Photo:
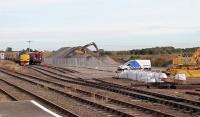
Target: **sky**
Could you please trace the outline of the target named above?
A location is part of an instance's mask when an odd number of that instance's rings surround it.
[[[4,50],[7,47],[11,47],[15,50],[20,50],[28,47],[28,43],[26,41],[31,40],[31,48],[42,50],[56,50],[62,47],[84,45],[91,42],[95,42],[100,48],[107,50],[122,50],[146,48],[161,46],[173,46],[179,48],[196,47],[200,45],[200,0],[0,0],[0,50]]]

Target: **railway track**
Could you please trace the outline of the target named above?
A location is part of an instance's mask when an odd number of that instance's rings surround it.
[[[34,66],[29,67],[31,66],[27,67],[38,72],[40,72],[41,74],[44,74],[42,73],[41,73],[41,72],[42,71],[40,70],[47,72],[45,73],[50,73],[56,75],[54,76],[58,76],[63,77],[63,75],[59,73],[53,72],[45,69],[41,67],[36,66],[32,67]],[[83,79],[81,77],[73,75],[69,73],[70,75],[71,76],[66,76],[65,74],[65,78],[73,80],[83,81]],[[56,70],[55,68],[54,70]],[[46,67],[45,66],[45,68],[46,68]],[[51,69],[52,69],[52,68],[51,67]],[[47,76],[48,76],[48,75],[47,74]],[[72,76],[73,76],[73,77],[72,78]]]
[[[67,116],[68,117],[80,117],[80,116],[68,110],[67,110],[59,105],[56,104],[51,101],[48,100],[43,97],[36,94],[22,87],[16,85],[4,79],[0,78],[0,81],[19,90],[33,97],[39,101],[43,104],[48,106],[50,108],[54,110],[55,110],[63,115]],[[7,91],[3,90],[5,94],[6,93],[8,95],[10,96],[8,97],[12,97],[12,99],[17,101],[18,100],[17,97],[15,97]]]
[[[118,85],[105,82],[96,82],[86,81],[82,79],[76,79],[70,78],[70,80],[66,79],[69,78],[64,76],[60,74],[59,76],[62,77],[65,77],[66,78],[59,78],[44,72],[45,71],[47,72],[48,70],[41,70],[43,69],[31,68],[39,72],[49,76],[60,80],[66,82],[82,85],[86,86],[93,87],[101,89],[106,90],[117,93],[129,96],[133,98],[135,98],[143,100],[147,100],[147,101],[159,103],[165,105],[171,106],[183,112],[194,114],[194,113],[199,115],[200,110],[199,103],[198,101],[195,101],[181,98],[177,97],[169,96],[157,93],[146,91],[138,89],[135,89]],[[54,73],[50,72],[48,73],[52,73],[52,74]]]
[[[41,68],[39,67],[51,69],[55,71],[56,71],[60,72],[56,74],[60,75],[59,74],[59,73],[66,74],[70,75],[69,79],[70,78],[73,76],[73,77],[81,79],[82,78],[76,75],[77,74],[81,73],[75,70],[73,70],[66,68],[52,66],[40,65],[40,67],[36,66],[35,67]],[[53,72],[52,71],[52,73],[53,73]],[[76,73],[76,74],[75,75],[75,73]]]
[[[200,102],[198,101],[191,100],[178,97],[172,96],[167,95],[153,92],[147,91],[140,89],[136,88],[132,88],[125,86],[121,85],[108,82],[107,82],[103,80],[97,79],[93,79],[107,85],[122,89],[130,91],[132,91],[136,92],[150,95],[162,98],[165,98],[170,100],[174,100],[180,102],[184,102],[192,105],[199,106],[200,108]]]
[[[57,69],[64,70],[75,73],[80,73],[78,71],[67,68],[57,66],[47,65],[42,65],[40,66],[53,68]],[[80,68],[84,68],[90,70],[100,71],[109,72],[113,73],[115,71],[108,70],[98,69],[86,67],[77,67]],[[78,66],[68,66],[71,67],[75,67],[75,68]]]
[[[200,88],[196,88],[198,89],[195,89],[195,91],[200,91]]]
[[[2,88],[0,88],[0,92],[2,92],[6,95],[11,99],[13,100],[11,101],[18,101],[18,99],[13,96],[8,92]]]
[[[2,72],[8,75],[19,78],[20,79],[24,80],[33,84],[48,88],[50,90],[59,93],[82,103],[88,105],[97,109],[99,110],[97,111],[103,111],[110,115],[107,116],[111,116],[128,117],[134,117],[136,116],[132,113],[128,112],[121,111],[123,110],[116,109],[112,107],[113,106],[110,102],[109,106],[108,105],[104,106],[106,105],[99,103],[97,103],[88,99],[85,99],[76,95],[71,94],[67,93],[62,90],[58,89],[54,87],[42,84],[43,83],[35,82],[34,80],[30,80],[30,78],[33,79],[33,78],[41,81],[45,81],[61,87],[68,87],[61,84],[56,83],[51,81],[45,80],[44,79],[42,80],[39,78],[28,75],[17,73],[12,73],[8,71],[2,70],[0,70]],[[109,99],[112,103],[125,106],[130,106],[132,105],[127,103],[120,101],[122,102],[113,99]],[[76,91],[83,93],[88,95],[88,94],[93,96],[93,94],[91,92],[87,92],[82,90],[77,90],[76,88]],[[95,95],[97,97],[103,99],[103,98],[108,100],[108,98],[100,95]],[[164,114],[166,115],[162,114],[162,116],[170,117],[174,117],[175,116]],[[28,78],[19,77],[19,75],[22,75],[28,77]],[[133,104],[132,107],[134,107],[136,108]],[[140,109],[142,108],[138,106],[137,108],[141,108]],[[125,109],[128,110],[128,108]],[[117,105],[113,105],[115,106]],[[109,107],[110,105],[111,107]],[[147,109],[146,110],[147,112]]]
[[[78,71],[66,68],[56,66],[46,65],[41,65],[39,66],[51,68],[60,72],[65,73],[69,72],[70,73],[80,73]]]
[[[148,114],[150,114],[154,116],[171,117],[176,117],[173,115],[168,113],[162,112],[162,111],[150,108],[135,104],[132,104],[121,100],[117,100],[112,98],[109,98],[109,97],[98,94],[95,94],[91,92],[76,88],[71,87],[58,83],[51,81],[52,80],[43,79],[29,75],[18,73],[15,72],[16,74],[25,76],[35,80],[35,79],[40,81],[49,83],[53,84],[62,88],[67,88],[77,92],[80,93],[94,97],[101,100],[105,100],[108,104],[109,101],[109,104],[114,104],[115,106],[117,105],[123,107],[123,109],[129,110],[133,109],[137,109]],[[37,84],[39,83],[34,82],[31,80],[26,79],[26,81],[33,83],[39,85]],[[44,84],[39,84],[40,85],[44,87],[48,87],[43,85]],[[55,90],[55,88],[50,87],[51,90]]]
[[[196,91],[186,91],[185,93],[190,95],[199,96],[200,98],[200,92]]]
[[[86,69],[99,71],[109,72],[113,73],[115,71],[106,70],[98,69],[86,67],[82,67],[82,68],[86,68]]]

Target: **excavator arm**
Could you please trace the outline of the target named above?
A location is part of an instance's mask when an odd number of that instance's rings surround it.
[[[93,41],[92,43],[90,43],[82,47],[82,49],[86,49],[88,47],[93,45],[98,53],[99,50],[97,46]]]
[[[94,46],[96,50],[98,55],[99,55],[99,50],[97,46],[94,42],[92,42],[90,43],[85,45],[81,47],[79,47],[75,49],[75,53],[79,55],[81,54],[85,54],[86,52],[86,48],[92,46]]]

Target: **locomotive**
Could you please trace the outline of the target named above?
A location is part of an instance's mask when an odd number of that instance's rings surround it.
[[[37,64],[41,64],[43,60],[43,56],[42,52],[30,52],[29,55],[30,56],[30,60],[29,64],[36,65]]]
[[[21,53],[18,55],[16,56],[20,58],[19,59],[15,61],[17,62],[21,65],[25,66],[30,64],[30,55],[27,53]]]
[[[12,51],[14,52],[5,52],[4,55],[4,59],[7,60],[11,60],[17,62],[15,63],[19,63],[19,64],[24,66],[29,65],[41,64],[43,60],[43,56],[42,52],[37,51],[33,52],[21,51],[23,52]]]

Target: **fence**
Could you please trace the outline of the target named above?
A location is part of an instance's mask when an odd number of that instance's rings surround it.
[[[86,57],[84,58],[46,58],[44,59],[44,63],[56,65],[69,66],[92,66],[90,67],[97,66],[103,66],[106,64],[97,59],[92,57],[88,58]]]

